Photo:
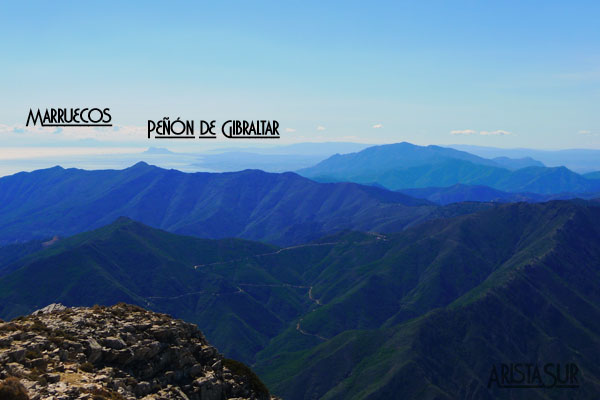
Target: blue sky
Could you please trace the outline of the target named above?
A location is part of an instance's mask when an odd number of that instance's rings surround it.
[[[443,144],[460,143],[506,147],[563,148],[600,148],[600,31],[598,27],[599,1],[559,1],[263,2],[130,2],[0,1],[0,140],[11,146],[38,146],[43,143],[150,146],[143,130],[147,120],[167,116],[194,119],[278,119],[286,130],[283,142],[320,141],[355,141],[378,143],[408,141],[420,144]],[[54,132],[14,133],[15,126],[24,124],[29,107],[81,107],[85,105],[109,106],[120,131]]]

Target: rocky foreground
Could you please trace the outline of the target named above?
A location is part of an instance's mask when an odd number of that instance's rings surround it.
[[[248,367],[236,361],[223,358],[208,342],[195,325],[173,319],[167,315],[150,312],[136,306],[120,304],[111,307],[95,306],[91,308],[65,308],[59,305],[52,305],[31,315],[0,324],[0,398],[32,399],[203,399],[273,399],[264,385]]]

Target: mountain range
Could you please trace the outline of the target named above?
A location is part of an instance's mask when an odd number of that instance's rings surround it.
[[[460,205],[442,209],[430,202],[380,188],[349,183],[318,183],[293,173],[278,174],[252,170],[229,173],[185,173],[175,170],[167,170],[142,163],[123,170],[102,170],[90,171],[57,167],[0,178],[0,243],[6,244],[34,239],[46,239],[57,235],[63,237],[97,228],[110,223],[120,216],[126,216],[149,225],[176,233],[208,238],[238,237],[283,245],[303,243],[345,229],[387,231],[398,231],[409,225],[440,215],[457,215],[477,209],[485,205]]]
[[[484,186],[503,191],[517,193],[555,194],[570,193],[600,192],[600,180],[588,179],[564,167],[552,167],[536,166],[535,160],[488,159],[455,149],[437,146],[418,146],[408,143],[399,143],[389,145],[373,146],[359,152],[333,156],[312,167],[299,170],[300,175],[322,182],[354,182],[364,184],[374,184],[393,190],[434,187],[446,187],[458,184]]]
[[[250,363],[274,392],[286,399],[478,398],[544,399],[549,398],[587,398],[600,391],[600,324],[600,296],[596,288],[600,285],[600,208],[597,202],[577,200],[496,205],[467,215],[424,222],[398,233],[385,235],[346,231],[306,244],[283,248],[241,240],[206,240],[172,234],[123,218],[97,230],[63,239],[11,263],[10,272],[0,278],[0,316],[4,318],[27,313],[42,304],[59,301],[66,305],[110,304],[122,300],[196,322],[214,344],[227,355]],[[540,389],[512,390],[487,386],[493,365],[514,362],[551,363],[575,363],[581,372],[577,391]]]
[[[600,201],[600,180],[592,173],[582,176],[562,167],[547,168],[533,158],[484,158],[455,149],[399,143],[332,157],[299,173],[269,173],[253,170],[225,173],[185,173],[140,163],[126,169],[90,171],[57,167],[0,178],[0,307],[0,318],[11,319],[53,303],[75,306],[111,305],[123,301],[195,323],[222,353],[250,365],[275,394],[290,400],[415,398],[422,399],[588,399],[600,393]],[[546,366],[569,368],[571,388],[547,387],[506,388],[492,379],[495,369],[514,364],[539,366],[547,380]]]

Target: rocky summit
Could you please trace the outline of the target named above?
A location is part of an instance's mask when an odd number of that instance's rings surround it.
[[[10,322],[0,322],[0,397],[19,399],[162,399],[257,399],[275,399],[251,369],[239,362],[224,358],[206,339],[195,325],[174,319],[167,315],[148,311],[136,306],[121,304],[110,307],[101,306],[68,308],[54,304],[28,316],[16,318]]]

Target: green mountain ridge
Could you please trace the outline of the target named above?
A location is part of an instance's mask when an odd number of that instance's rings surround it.
[[[600,295],[597,290],[600,281],[600,209],[597,202],[555,201],[549,203],[496,205],[472,214],[428,221],[396,234],[341,232],[310,243],[283,248],[239,240],[206,240],[174,235],[123,218],[98,230],[67,238],[19,261],[16,270],[0,279],[0,317],[9,317],[29,312],[40,304],[59,301],[64,304],[111,304],[122,299],[196,323],[222,352],[252,365],[273,392],[287,399],[491,398],[530,399],[587,398],[600,392],[600,323]],[[581,387],[576,391],[487,389],[487,379],[494,363],[523,362],[576,363],[581,370]],[[30,290],[42,281],[44,290]]]
[[[596,287],[599,277],[600,212],[597,207],[583,207],[570,203],[555,202],[542,205],[508,205],[473,215],[448,220],[446,224],[426,223],[401,234],[407,241],[411,234],[418,234],[395,257],[409,257],[390,269],[372,267],[368,274],[385,274],[376,282],[359,279],[358,287],[367,281],[370,289],[355,290],[357,294],[371,291],[379,303],[388,297],[381,288],[382,282],[395,282],[392,273],[402,266],[412,267],[401,275],[403,279],[420,265],[427,265],[416,285],[402,293],[402,285],[397,287],[395,307],[376,324],[358,324],[358,330],[339,329],[340,317],[330,311],[329,303],[305,318],[302,324],[307,331],[321,335],[336,335],[321,344],[277,354],[273,348],[267,348],[259,357],[257,369],[276,391],[288,399],[364,399],[405,398],[447,399],[462,398],[486,399],[501,398],[589,398],[600,391],[600,370],[597,363],[600,326],[597,321],[600,311]],[[526,362],[575,362],[584,371],[585,380],[578,391],[510,390],[486,388],[493,363]],[[357,303],[347,297],[343,300],[350,308]]]
[[[189,305],[185,299],[187,293],[198,293],[197,297],[206,292],[205,299],[211,299],[215,293],[235,293],[237,288],[217,276],[197,273],[194,268],[195,264],[210,263],[276,251],[274,246],[237,239],[208,240],[176,235],[148,227],[126,218],[121,217],[110,225],[62,240],[42,251],[28,255],[11,267],[14,272],[0,278],[0,315],[6,318],[28,313],[50,303],[60,302],[69,306],[91,306],[95,304],[114,304],[121,301],[161,309],[155,304],[167,299],[179,299],[177,314],[194,315],[190,320],[198,322],[195,305]],[[217,324],[229,318],[226,314],[213,320]],[[257,314],[268,314],[266,310],[260,309]],[[240,338],[238,343],[245,343]]]

